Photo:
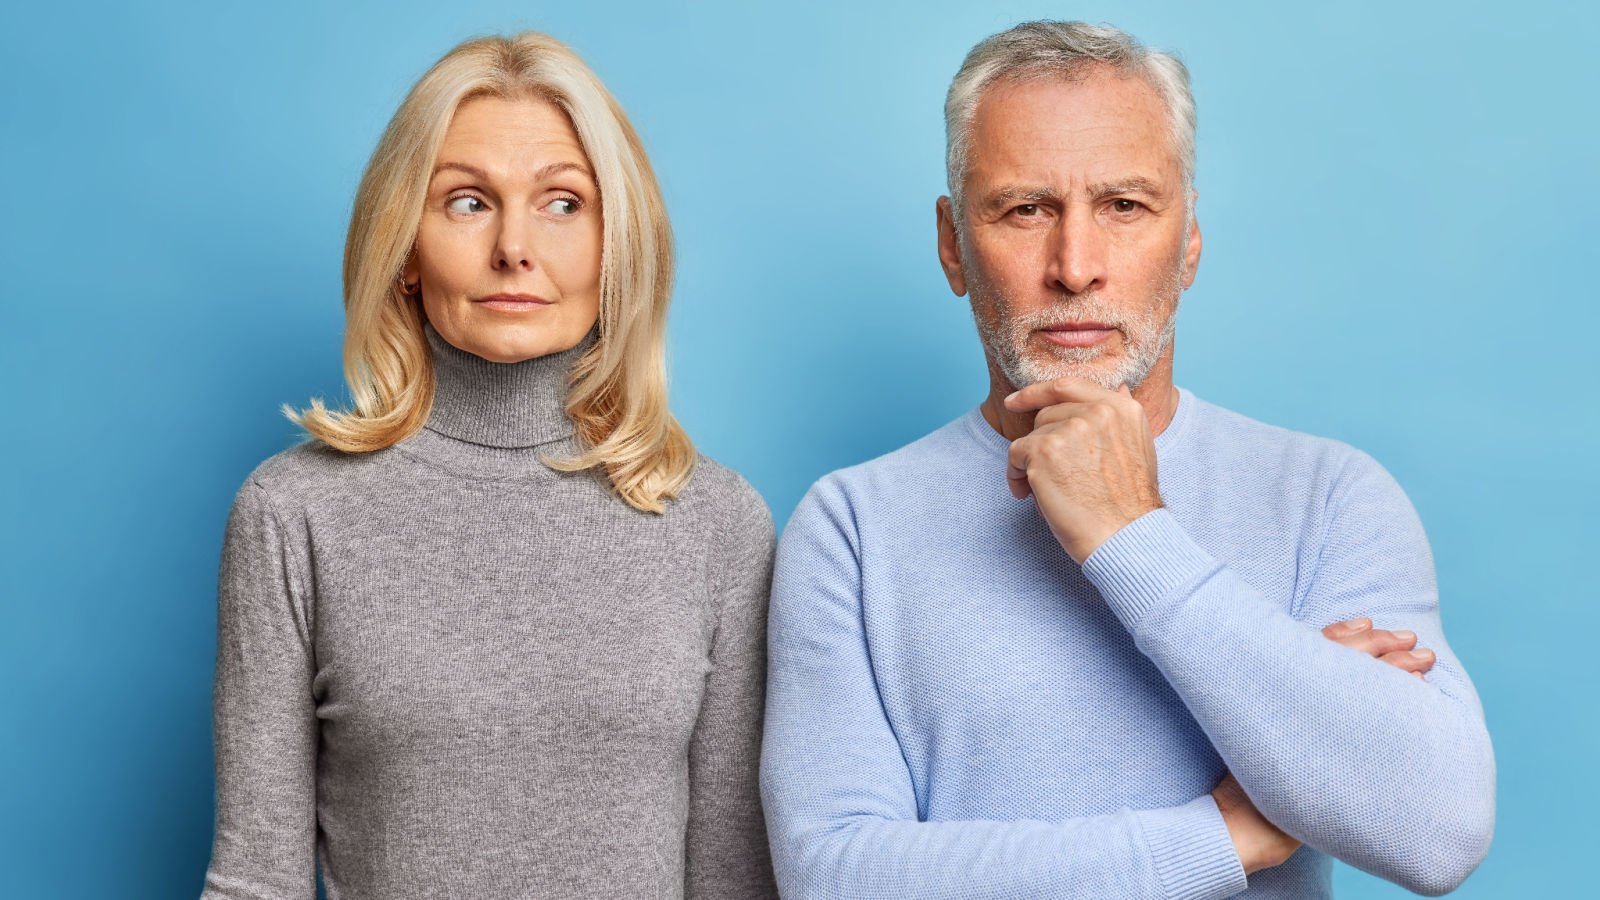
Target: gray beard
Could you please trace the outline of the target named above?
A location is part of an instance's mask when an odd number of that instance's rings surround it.
[[[989,355],[1014,388],[1066,376],[1082,377],[1112,391],[1125,384],[1132,390],[1140,386],[1173,340],[1187,262],[1182,253],[1157,290],[1157,295],[1130,315],[1119,309],[1095,291],[1078,294],[1061,294],[1057,303],[1035,313],[1013,317],[1011,299],[984,281],[977,267],[969,264],[970,254],[963,252],[963,268],[968,276],[968,293],[981,341]],[[1073,348],[1046,343],[1045,353],[1028,352],[1030,339],[1038,329],[1079,321],[1096,321],[1116,328],[1122,336],[1122,353],[1110,356],[1104,346]],[[1163,321],[1157,322],[1154,311],[1170,301],[1173,312]]]

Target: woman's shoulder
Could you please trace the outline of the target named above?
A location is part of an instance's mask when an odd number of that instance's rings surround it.
[[[277,507],[302,507],[333,498],[350,491],[368,474],[385,465],[389,451],[381,450],[368,453],[351,453],[338,450],[314,438],[275,453],[256,465],[239,489],[241,494],[253,488],[261,491]]]
[[[696,464],[687,483],[674,501],[686,512],[691,512],[718,533],[725,535],[772,535],[774,529],[768,505],[757,489],[738,471],[702,453],[698,453]]]

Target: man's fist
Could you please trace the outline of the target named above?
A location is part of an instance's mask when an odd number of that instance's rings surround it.
[[[1010,444],[1007,476],[1013,495],[1021,499],[1031,493],[1058,542],[1080,566],[1099,545],[1133,520],[1163,505],[1158,489],[1156,449],[1144,409],[1125,387],[1113,392],[1083,378],[1065,377],[1024,387],[1004,400],[1005,409],[1014,413],[1036,412],[1033,431]]]

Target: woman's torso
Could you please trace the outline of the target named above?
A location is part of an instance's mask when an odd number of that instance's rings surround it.
[[[483,448],[425,431],[387,451],[354,458],[309,445],[289,451],[258,471],[301,552],[290,555],[311,590],[312,685],[318,740],[316,783],[318,849],[330,898],[434,896],[681,896],[689,780],[687,750],[700,707],[717,613],[711,585],[712,537],[731,473],[707,461],[666,515],[641,514],[612,497],[592,474],[557,474],[538,461],[538,451]]]

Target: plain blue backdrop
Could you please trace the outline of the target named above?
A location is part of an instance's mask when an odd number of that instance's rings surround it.
[[[828,2],[800,4],[539,2],[7,5],[0,15],[0,118],[9,210],[0,220],[3,530],[0,534],[0,896],[167,898],[197,895],[208,856],[213,811],[209,714],[218,554],[227,507],[248,470],[296,438],[277,404],[342,398],[340,254],[354,187],[381,129],[408,88],[442,52],[474,34],[537,27],[570,42],[605,80],[640,129],[664,186],[682,254],[670,335],[674,407],[702,449],[747,474],[782,522],[815,477],[891,449],[959,415],[983,395],[985,370],[965,302],[949,294],[934,258],[934,199],[943,191],[941,97],[966,49],[986,34],[1036,16],[1110,21],[1188,61],[1199,106],[1199,207],[1206,252],[1180,318],[1176,380],[1209,400],[1270,422],[1349,441],[1392,470],[1419,509],[1435,550],[1447,634],[1480,688],[1499,758],[1499,821],[1493,850],[1460,897],[1576,896],[1596,837],[1595,591],[1584,559],[1598,539],[1595,394],[1597,145],[1594,7],[1551,2],[1415,5],[1395,2],[1315,4]],[[1394,897],[1404,892],[1343,866],[1335,877],[1341,898]]]

